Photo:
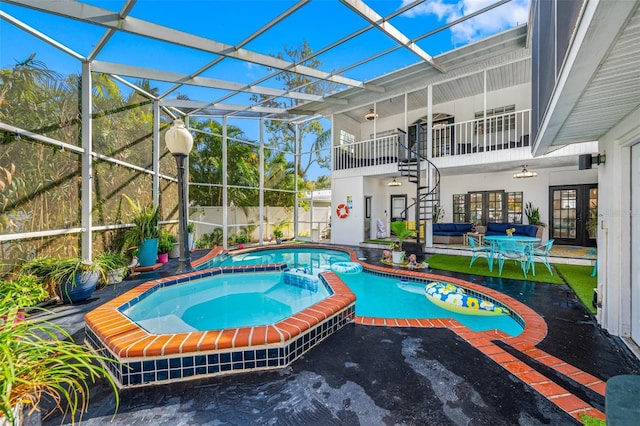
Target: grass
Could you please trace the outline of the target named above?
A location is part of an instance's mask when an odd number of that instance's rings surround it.
[[[528,274],[526,280],[530,281],[569,285],[576,294],[579,299],[591,313],[595,314],[596,310],[592,305],[593,290],[597,284],[597,277],[591,277],[592,266],[571,265],[563,264],[552,264],[552,268],[556,271],[552,277],[543,264],[538,263],[536,269],[537,273],[535,276]],[[505,262],[502,275],[498,276],[498,266],[494,263],[493,272],[489,271],[486,259],[482,258],[477,259],[471,268],[469,267],[470,257],[440,254],[436,254],[426,260],[430,268],[483,276],[522,280],[524,277],[519,264],[511,261]]]
[[[571,265],[563,264],[556,264],[555,267],[585,306],[589,309],[591,313],[595,314],[596,310],[592,305],[593,291],[597,284],[597,276],[591,278],[592,266]]]
[[[470,257],[440,254],[436,254],[426,260],[430,268],[491,277],[497,277],[521,280],[525,279],[521,269],[520,264],[512,261],[506,261],[504,265],[501,277],[498,272],[498,266],[496,262],[491,273],[485,258],[478,258],[470,269],[469,267]],[[536,268],[537,273],[535,276],[528,274],[526,280],[531,281],[558,284],[562,284],[565,282],[557,274],[551,275],[543,264],[539,263]]]
[[[580,417],[582,421],[584,426],[606,426],[606,421],[584,414],[580,414]]]

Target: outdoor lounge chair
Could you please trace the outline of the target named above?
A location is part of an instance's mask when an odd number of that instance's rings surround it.
[[[531,261],[532,273],[535,277],[535,261],[539,260],[543,262],[549,271],[552,276],[553,274],[549,261],[549,253],[554,242],[554,239],[549,239],[546,243],[538,245],[533,247],[533,251],[531,254]]]
[[[472,254],[471,260],[469,266],[470,268],[477,258],[483,257],[487,259],[490,273],[492,271],[493,263],[493,252],[491,246],[487,245],[482,245],[473,237],[469,236],[468,240],[471,248]]]

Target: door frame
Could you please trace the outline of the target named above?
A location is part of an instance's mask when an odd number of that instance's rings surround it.
[[[587,247],[592,247],[596,246],[596,239],[590,237],[586,226],[590,216],[590,190],[594,188],[597,190],[599,184],[594,183],[590,184],[581,184],[559,185],[549,187],[549,221],[548,225],[549,229],[549,239],[554,239],[556,244],[571,245]],[[575,220],[576,224],[575,228],[576,234],[576,238],[563,238],[554,236],[554,191],[560,191],[563,190],[576,190],[576,204],[575,208],[576,216]]]

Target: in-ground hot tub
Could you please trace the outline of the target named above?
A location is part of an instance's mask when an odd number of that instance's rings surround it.
[[[293,306],[290,314],[275,322],[201,330],[182,319],[163,329],[162,322],[171,323],[166,318],[156,321],[161,324],[151,332],[150,325],[157,326],[150,317],[137,323],[125,314],[135,311],[138,303],[143,307],[140,311],[149,310],[151,305],[144,307],[143,301],[162,289],[166,290],[195,282],[195,288],[199,287],[198,282],[220,275],[264,272],[268,274],[287,273],[288,265],[280,264],[248,267],[216,268],[174,277],[147,282],[85,315],[87,343],[113,362],[106,362],[108,368],[121,387],[129,387],[231,373],[278,368],[288,365],[322,340],[355,318],[355,296],[336,275],[330,272],[313,277],[294,272],[287,280],[289,286],[317,286],[327,294],[305,307]],[[295,290],[295,292],[308,294],[315,293],[308,288]],[[203,316],[201,306],[195,316]],[[278,301],[283,298],[279,287]],[[172,303],[181,303],[176,298]]]

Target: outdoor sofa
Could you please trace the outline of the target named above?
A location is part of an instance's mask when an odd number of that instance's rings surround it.
[[[434,223],[432,226],[433,244],[463,244],[465,234],[472,231],[473,224],[469,223]]]

